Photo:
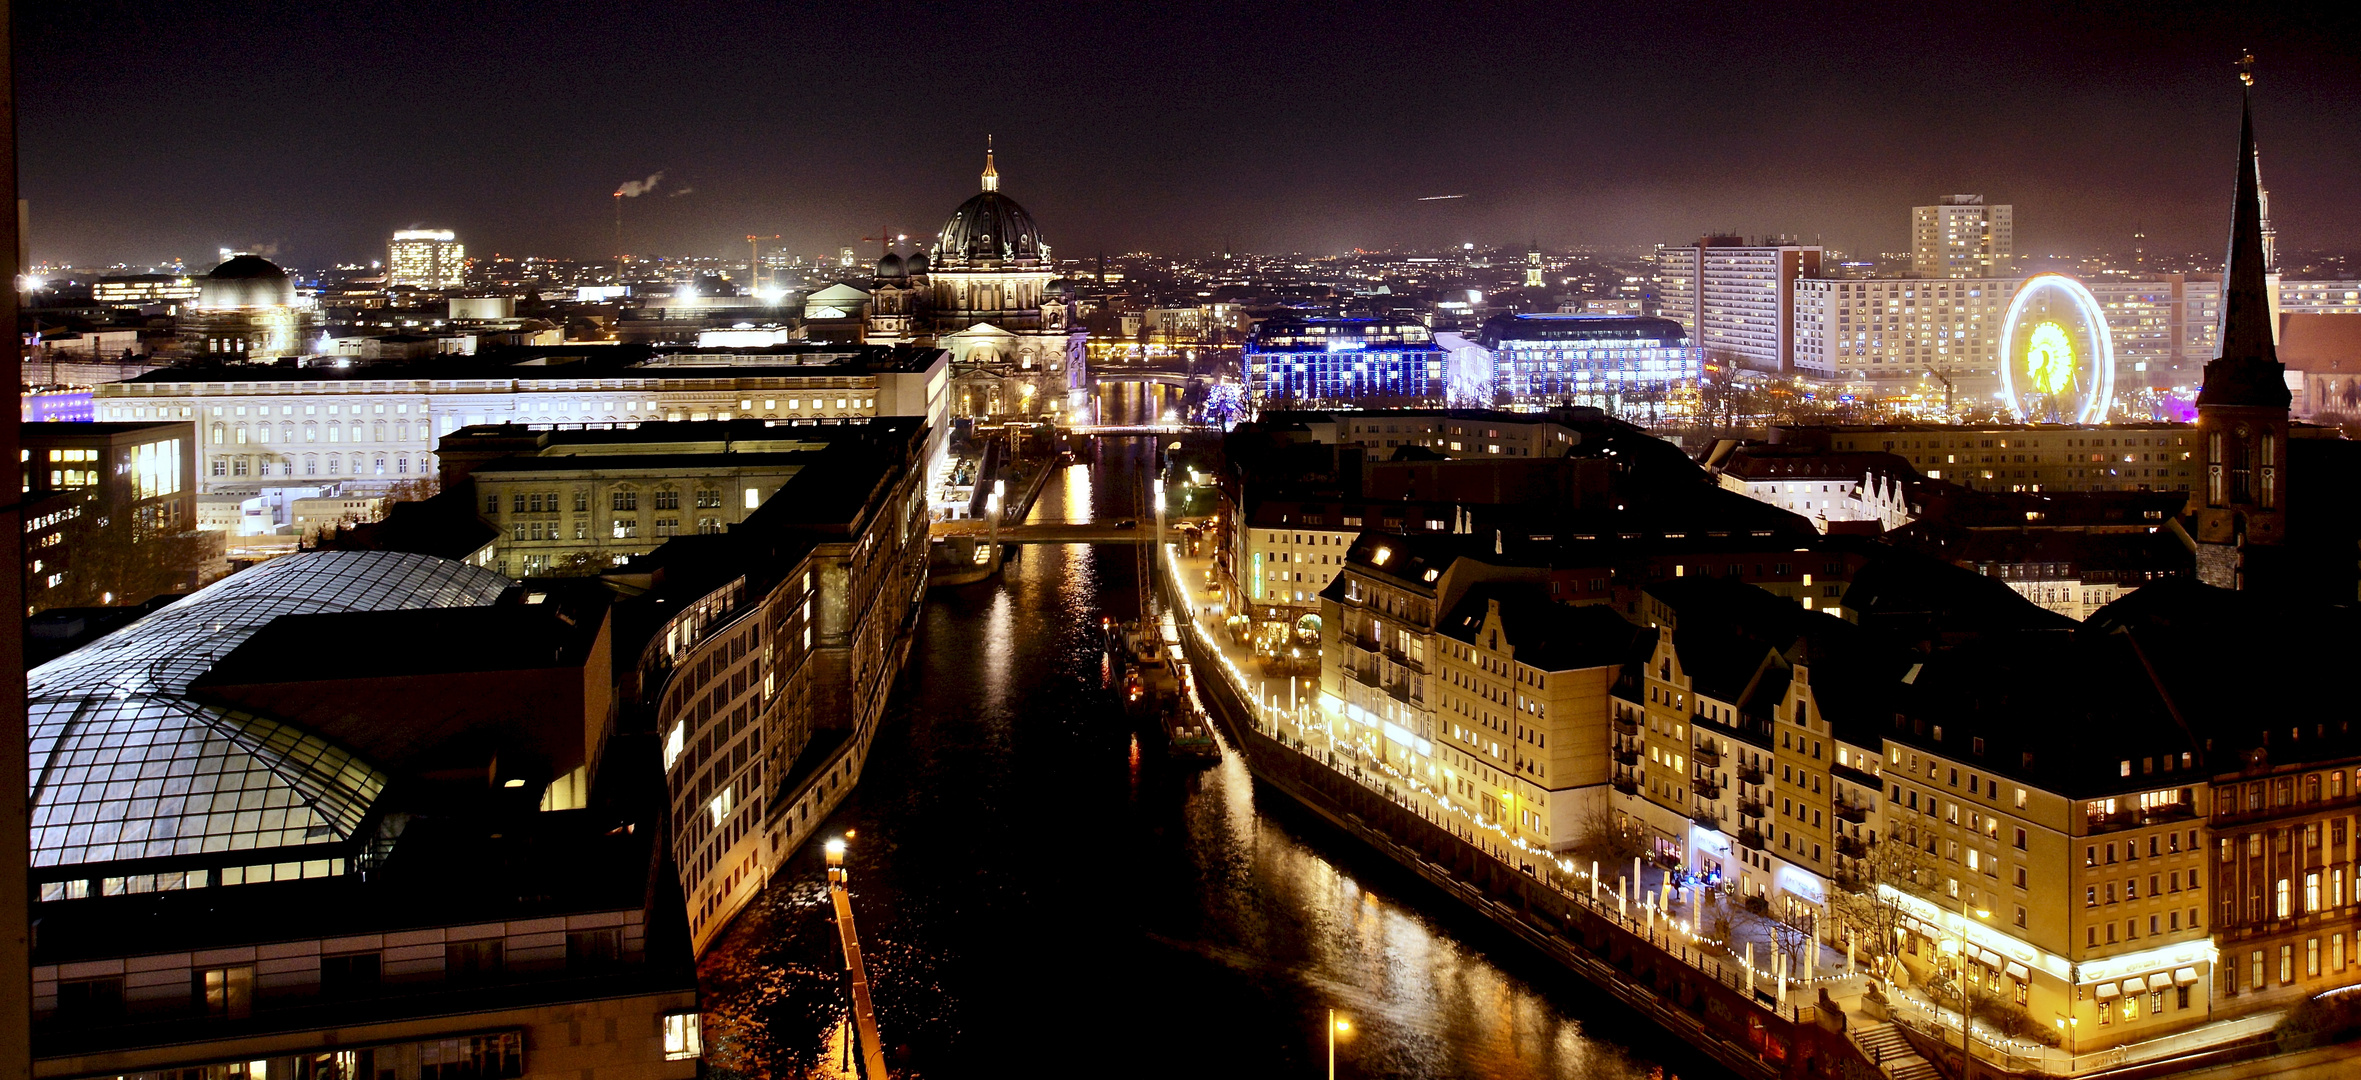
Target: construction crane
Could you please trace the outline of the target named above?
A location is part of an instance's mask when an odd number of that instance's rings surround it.
[[[865,242],[877,242],[881,244],[881,256],[892,253],[892,245],[907,241],[907,235],[894,233],[884,227],[880,227],[879,235],[859,238]]]

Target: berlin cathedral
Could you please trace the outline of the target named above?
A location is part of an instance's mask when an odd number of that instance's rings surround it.
[[[949,350],[951,358],[951,407],[954,415],[975,418],[1069,418],[1087,410],[1086,331],[1074,320],[1074,300],[1054,270],[1050,250],[1028,212],[999,190],[999,177],[988,149],[979,192],[960,205],[940,229],[930,254],[914,251],[907,259],[889,250],[876,265],[863,333],[867,342],[931,344]]]

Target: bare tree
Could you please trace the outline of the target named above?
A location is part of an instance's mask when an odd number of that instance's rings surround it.
[[[1903,837],[1915,838],[1907,832],[1901,838],[1890,834],[1869,847],[1865,858],[1853,860],[1851,865],[1859,868],[1858,876],[1840,877],[1830,903],[1840,936],[1850,933],[1859,957],[1874,959],[1889,956],[1895,948],[1895,933],[1902,915],[1899,902],[1885,897],[1878,886],[1891,885],[1898,893],[1930,890],[1937,879],[1937,858]]]
[[[1622,865],[1647,854],[1646,846],[1636,828],[1625,815],[1618,814],[1605,799],[1593,802],[1579,819],[1576,850],[1583,858],[1595,858],[1604,865]]]
[[[223,552],[223,533],[198,531],[164,532],[141,529],[134,522],[102,516],[86,517],[83,526],[69,534],[67,569],[58,587],[27,590],[33,610],[64,607],[124,605],[142,602],[158,595],[190,591],[205,583]]]
[[[420,502],[432,497],[442,489],[438,477],[429,473],[392,483],[385,491],[385,497],[388,503],[399,502]]]

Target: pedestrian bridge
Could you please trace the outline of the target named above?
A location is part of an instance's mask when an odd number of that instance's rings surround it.
[[[1153,542],[1155,527],[1153,520],[1143,518],[1130,528],[1122,528],[1121,521],[1129,519],[1106,519],[1095,521],[1047,520],[1002,526],[997,535],[1003,544],[1052,544],[1085,543],[1134,544]],[[970,535],[984,538],[991,532],[986,522],[969,519],[935,524],[931,529],[932,536]]]

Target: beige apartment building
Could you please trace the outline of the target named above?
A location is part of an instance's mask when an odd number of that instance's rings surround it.
[[[721,533],[742,521],[836,440],[857,438],[868,427],[777,427],[761,420],[646,423],[634,428],[529,431],[506,425],[464,429],[442,440],[446,490],[470,483],[478,517],[497,532],[489,566],[503,573],[525,576],[599,571],[653,550],[674,536]]]
[[[1992,991],[2083,1046],[2115,1045],[2186,1027],[2211,1018],[2214,947],[2205,927],[2203,778],[2178,756],[2149,754],[2122,762],[2117,793],[2098,797],[2059,791],[2024,774],[2044,768],[2039,751],[1988,745],[1986,739],[1915,722],[1887,739],[1885,779],[1897,798],[1886,806],[1887,840],[1917,847],[1929,869],[1920,882],[1881,883],[1880,895],[1903,912],[1903,964],[1921,980],[1939,968],[1963,969],[1967,985]]]
[[[1857,729],[1873,695],[1861,691],[1897,674],[1873,667],[1852,625],[1735,580],[1698,577],[1650,587],[1643,607],[1657,642],[1639,678],[1623,682],[1614,711],[1623,719],[1617,731],[1618,810],[1645,836],[1660,862],[1681,867],[1705,884],[1725,884],[1796,925],[1812,927],[1831,914],[1832,882],[1878,840],[1880,795],[1873,764],[1862,760]],[[1822,665],[1838,691],[1836,701],[1825,700],[1812,686],[1813,657],[1839,643],[1850,644]]]
[[[1444,800],[1462,812],[1499,825],[1511,840],[1554,852],[1574,846],[1592,823],[1604,820],[1611,773],[1608,730],[1612,690],[1643,633],[1606,606],[1575,607],[1549,602],[1533,587],[1479,585],[1470,589],[1441,627],[1436,701],[1439,718],[1436,745]]]
[[[1945,425],[1919,424],[1795,426],[1774,428],[1774,443],[1814,446],[1837,452],[1881,451],[1898,455],[1925,476],[1987,490],[2024,491],[2082,491],[2191,490],[2202,467],[2194,427],[2176,423],[2092,425]]]
[[[1935,205],[1912,208],[1912,274],[1919,278],[1990,278],[2008,275],[2013,265],[2013,205],[1986,203],[1982,195],[1967,194],[1942,196]]]

